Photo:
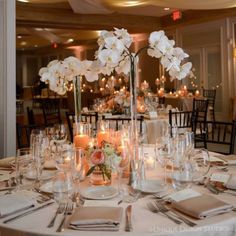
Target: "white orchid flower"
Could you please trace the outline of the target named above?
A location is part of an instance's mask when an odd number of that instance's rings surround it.
[[[127,48],[129,48],[132,43],[132,39],[127,30],[122,28],[123,29],[114,28],[115,30],[114,34],[120,38],[120,39]]]
[[[108,64],[110,66],[115,66],[119,63],[120,57],[120,52],[117,50],[105,49],[101,51],[98,54],[98,58],[101,62],[103,65]]]
[[[49,62],[47,66],[48,67],[50,67],[58,63],[60,61],[58,60],[54,60],[50,62]]]
[[[156,49],[150,48],[147,50],[147,54],[152,57],[158,58],[162,57],[163,54],[157,49],[155,48]]]
[[[39,76],[40,76],[44,75],[43,74],[48,72],[48,68],[47,67],[43,67],[39,70],[39,74],[38,72]]]
[[[105,38],[105,46],[107,49],[118,50],[120,53],[121,55],[122,53],[125,48],[125,47],[122,41],[118,39],[115,37],[107,37],[109,38]]]
[[[174,47],[173,54],[174,56],[178,58],[178,59],[182,61],[184,59],[190,56],[188,54],[184,52],[182,48],[176,47],[175,49]]]
[[[170,76],[173,78],[178,78],[176,79],[180,80],[184,78],[188,75],[190,70],[192,66],[192,63],[190,62],[188,62],[186,63],[181,66],[180,65],[180,69],[178,72],[175,68],[171,68],[169,72]]]
[[[127,56],[122,60],[121,60],[118,66],[118,67],[115,68],[116,72],[119,74],[124,73],[125,75],[129,75],[128,74],[130,71],[130,60],[128,56]]]
[[[150,47],[155,47],[158,43],[163,35],[164,35],[164,31],[155,31],[151,33],[149,37],[149,41]]]

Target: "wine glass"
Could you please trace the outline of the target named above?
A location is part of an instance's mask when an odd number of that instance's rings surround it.
[[[166,185],[167,183],[167,165],[170,160],[172,160],[175,153],[175,149],[174,142],[173,138],[169,137],[163,137],[162,140],[162,142],[157,145],[156,146],[156,151],[157,159],[162,166],[164,166],[164,181]]]
[[[36,171],[35,186],[37,188],[39,188],[40,184],[40,177],[41,177],[44,165],[45,159],[46,158],[50,155],[50,143],[48,137],[39,133],[38,135],[34,135],[34,136],[32,140],[33,141],[32,146],[32,154],[34,162],[34,166]]]
[[[15,164],[16,178],[17,190],[19,190],[21,188],[22,182],[24,176],[32,165],[33,161],[33,159],[31,153],[31,149],[29,148],[22,148],[17,150],[17,154],[15,160]]]
[[[174,168],[173,167],[174,170],[172,174],[172,184],[174,188],[178,190],[183,189],[189,187],[191,187],[192,183],[197,181],[201,181],[208,172],[210,168],[209,154],[207,150],[203,149],[193,149],[187,155],[178,156],[178,155],[175,156],[179,158],[175,158],[173,162]]]
[[[75,156],[75,152],[74,148],[70,145],[64,145],[62,146],[58,144],[56,146],[56,150],[54,154],[54,159],[56,164],[56,168],[61,171],[68,172],[70,172],[74,167]]]
[[[127,168],[130,162],[130,158],[131,154],[129,142],[128,140],[123,140],[122,145],[118,147],[119,156],[115,156],[117,155],[111,157],[111,164],[112,168],[113,168],[117,171],[118,177],[118,191],[121,196],[123,195],[122,192],[121,184],[122,176],[124,169]]]
[[[54,125],[53,141],[56,143],[65,143],[65,142],[67,139],[67,130],[65,125],[63,124],[58,124]]]

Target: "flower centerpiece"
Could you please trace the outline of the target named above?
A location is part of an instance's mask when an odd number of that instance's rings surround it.
[[[102,31],[98,40],[99,49],[96,53],[96,58],[102,66],[101,72],[104,74],[109,75],[115,70],[118,74],[123,73],[130,76],[130,84],[131,104],[130,108],[131,112],[131,142],[133,145],[133,160],[137,157],[138,152],[137,115],[137,95],[136,72],[139,54],[146,49],[149,56],[154,57],[159,59],[161,64],[169,73],[171,80],[175,79],[181,80],[187,76],[192,66],[190,62],[183,63],[183,60],[189,56],[180,47],[174,47],[175,43],[174,40],[169,40],[163,31],[156,31],[151,33],[149,39],[149,45],[140,49],[134,53],[128,50],[132,43],[132,36],[124,29],[120,29],[114,28],[114,31]]]
[[[44,83],[49,83],[49,89],[55,92],[60,95],[64,95],[71,88],[71,84],[73,84],[74,94],[75,112],[76,122],[81,121],[81,76],[85,76],[88,81],[92,82],[98,79],[98,74],[96,69],[97,67],[96,62],[87,60],[81,61],[78,58],[70,56],[64,60],[54,60],[49,63],[46,67],[42,67],[39,72],[40,78],[41,76],[41,81],[46,82]]]
[[[132,38],[126,29],[120,29],[114,28],[113,31],[102,30],[97,42],[99,47],[95,55],[95,61],[81,61],[76,58],[72,57],[67,58],[63,61],[52,61],[47,67],[40,70],[41,80],[44,81],[48,81],[51,89],[62,94],[68,83],[73,80],[75,92],[75,98],[77,93],[79,94],[75,100],[76,114],[80,113],[80,81],[78,81],[78,76],[85,76],[88,81],[93,81],[98,79],[98,74],[109,75],[115,70],[119,75],[122,73],[130,76],[130,100],[131,122],[131,142],[133,146],[133,161],[137,156],[138,152],[137,117],[137,93],[136,72],[139,54],[146,49],[149,56],[159,59],[160,63],[166,71],[168,71],[171,80],[176,79],[181,80],[187,76],[192,66],[192,63],[183,61],[189,56],[179,47],[175,47],[175,40],[169,40],[162,30],[152,32],[149,37],[149,44],[135,52],[131,52],[129,49],[132,43]],[[79,102],[76,105],[76,99]]]
[[[95,146],[89,148],[90,158],[91,167],[90,168],[86,174],[86,176],[92,176],[90,179],[91,184],[96,185],[107,185],[111,183],[111,181],[112,163],[121,161],[121,158],[113,145],[107,142],[103,141],[101,147],[99,148]]]

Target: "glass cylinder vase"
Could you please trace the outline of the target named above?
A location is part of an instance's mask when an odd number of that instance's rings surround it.
[[[95,167],[95,170],[91,173],[90,178],[90,184],[94,186],[107,186],[111,185],[111,178],[109,178],[103,173],[102,172],[99,167]],[[111,169],[108,169],[108,171],[111,177]]]

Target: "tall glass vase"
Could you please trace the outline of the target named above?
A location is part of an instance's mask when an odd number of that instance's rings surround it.
[[[80,76],[76,76],[74,80],[73,79],[74,87],[74,97],[75,113],[75,120],[76,126],[81,120],[81,81]]]
[[[138,137],[137,118],[137,93],[136,74],[137,62],[137,58],[131,55],[130,58],[130,67],[131,65],[130,72],[130,98],[131,126],[130,138],[132,151],[132,156],[130,162],[130,179],[129,184],[131,185],[135,185],[137,180],[137,170],[138,150]]]

